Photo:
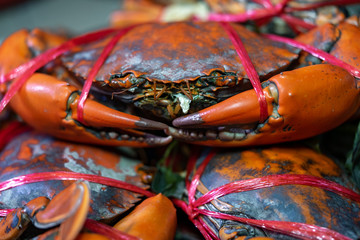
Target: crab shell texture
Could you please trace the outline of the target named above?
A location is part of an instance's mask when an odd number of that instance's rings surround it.
[[[28,132],[20,135],[11,141],[3,150],[0,155],[0,181],[4,181],[11,178],[27,174],[44,172],[63,171],[84,173],[104,176],[123,181],[144,188],[149,186],[143,183],[141,173],[143,166],[138,160],[122,155],[118,152],[113,152],[91,146],[78,144],[74,144],[57,140],[49,136],[34,132]],[[133,206],[141,199],[142,195],[130,191],[94,183],[90,183],[91,197],[91,204],[89,213],[89,217],[95,220],[110,221]],[[70,185],[74,181],[67,181],[56,180],[27,184],[23,185],[0,193],[0,200],[2,209],[22,207],[24,203],[41,196],[51,199],[58,193]]]
[[[246,218],[295,222],[311,224],[328,228],[354,239],[358,238],[360,234],[360,223],[359,218],[360,204],[336,194],[319,188],[301,185],[286,185],[228,194],[202,206],[212,211],[218,211]],[[304,174],[324,178],[338,183],[353,190],[354,188],[350,180],[331,159],[303,146],[275,146],[267,148],[255,148],[241,151],[235,150],[219,151],[211,159],[201,177],[197,190],[196,196],[199,197],[210,190],[231,182],[277,174]],[[204,217],[210,227],[224,239],[228,234],[272,237],[276,239],[293,239],[284,235],[238,223],[233,221]],[[206,152],[198,161],[206,157]]]
[[[98,73],[93,85],[99,92],[102,98],[108,94],[108,99],[115,99],[111,102],[104,103],[141,117],[161,121],[168,124],[175,118],[202,110],[251,87],[242,63],[228,35],[219,23],[185,22],[177,23],[159,23],[139,25],[122,37]],[[239,25],[234,25],[235,30],[241,37],[247,51],[259,75],[261,80],[265,80],[287,68],[298,56],[298,50],[283,44],[265,39]],[[82,80],[86,79],[92,67],[108,40],[104,40],[84,47],[66,54],[62,59],[63,63],[76,78]],[[166,133],[184,141],[197,141],[201,144],[206,141],[206,126],[200,139],[188,137],[192,131],[178,131],[174,127]],[[215,140],[215,145],[222,144],[229,139],[225,136],[220,140]],[[245,124],[245,128],[252,128],[256,120],[250,122],[250,127]],[[207,128],[217,131],[217,126],[211,126]],[[246,130],[240,129],[241,135]],[[184,128],[192,128],[191,124]],[[224,135],[216,133],[220,138]],[[122,109],[125,104],[128,109]],[[116,103],[118,99],[121,103]],[[254,113],[258,116],[258,112]]]
[[[107,92],[113,98],[118,98],[125,102],[131,102],[137,109],[136,113],[169,122],[177,117],[200,110],[238,93],[243,88],[250,87],[244,68],[225,30],[217,23],[209,23],[181,22],[179,23],[162,23],[146,24],[138,26],[121,38],[98,73],[94,84],[102,93]],[[261,79],[265,79],[281,71],[298,57],[297,50],[282,44],[265,39],[239,25],[233,26],[241,37]],[[94,63],[109,40],[107,39],[71,52],[62,57],[63,64],[79,79],[86,79]]]

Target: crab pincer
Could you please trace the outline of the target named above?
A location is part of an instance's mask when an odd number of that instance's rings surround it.
[[[117,145],[136,146],[141,147],[163,145],[171,141],[172,137],[166,137],[156,136],[152,134],[139,131],[135,129],[158,130],[166,129],[168,125],[122,112],[114,109],[97,102],[90,98],[86,100],[82,110],[83,112],[83,117],[79,118],[77,109],[81,89],[58,78],[60,75],[68,79],[69,75],[64,70],[59,67],[54,67],[56,69],[53,74],[35,73],[30,76],[12,98],[10,104],[13,110],[25,121],[33,127],[42,131],[64,139],[97,144]],[[31,32],[20,30],[5,40],[0,49],[0,63],[3,75],[12,74],[11,70],[20,65],[28,62],[34,53],[39,52],[60,44],[66,44],[65,40],[52,34],[37,29]],[[15,57],[8,58],[9,52]],[[17,69],[21,71],[21,67]]]
[[[52,135],[70,140],[75,140],[79,142],[83,142],[99,144],[106,142],[106,144],[111,145],[147,146],[167,143],[172,138],[161,138],[138,131],[137,132],[131,129],[140,129],[161,130],[167,127],[167,125],[143,118],[118,111],[90,99],[85,102],[83,124],[78,120],[77,109],[77,105],[79,97],[79,90],[74,87],[51,76],[45,74],[37,73],[30,78],[13,98],[10,104],[13,109],[29,124],[35,128],[46,132],[50,132]],[[103,131],[97,130],[101,128],[105,129]],[[43,87],[39,88],[40,84]]]
[[[336,66],[325,64],[310,66],[276,75],[263,84],[267,107],[269,117],[263,123],[259,122],[260,109],[257,97],[254,90],[248,90],[222,102],[193,114],[178,118],[173,121],[173,125],[182,128],[203,127],[214,128],[220,125],[225,127],[219,134],[227,135],[228,141],[221,144],[231,146],[266,144],[302,139],[325,132],[344,122],[354,114],[359,106],[359,90],[355,83],[357,81],[345,70]],[[211,139],[201,143],[212,145],[220,144],[220,139]],[[256,126],[247,129],[240,126]]]
[[[353,116],[359,108],[360,104],[359,77],[357,68],[358,64],[354,60],[359,56],[360,52],[356,50],[359,46],[354,42],[350,48],[350,40],[359,35],[360,31],[358,27],[345,23],[337,27],[329,24],[320,28],[316,29],[304,36],[300,36],[297,40],[309,44],[317,44],[319,48],[331,45],[333,49],[321,49],[343,59],[345,66],[324,63],[301,67],[291,70],[282,72],[270,78],[262,83],[262,90],[265,96],[266,107],[264,109],[268,116],[264,121],[260,119],[261,109],[257,95],[253,89],[242,92],[219,103],[189,115],[177,118],[173,121],[173,125],[178,128],[186,129],[190,132],[196,132],[195,128],[202,128],[207,129],[205,137],[199,137],[195,134],[188,134],[187,140],[192,142],[206,145],[239,146],[269,144],[303,139],[322,133],[340,125]],[[168,132],[175,137],[181,137],[177,130],[170,128]]]
[[[31,221],[37,228],[46,229],[59,225],[59,230],[56,231],[58,239],[74,239],[82,229],[88,213],[90,201],[90,193],[86,182],[78,182],[71,185],[59,193],[51,200],[45,197],[39,197],[30,201],[24,206],[14,210],[1,221],[0,226],[1,235],[0,239],[17,239],[26,229]],[[48,236],[49,234],[53,234],[53,231],[43,233],[42,237]]]

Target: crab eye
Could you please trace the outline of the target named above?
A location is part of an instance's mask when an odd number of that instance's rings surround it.
[[[224,77],[222,80],[221,78],[220,84],[221,82],[222,86],[234,87],[237,83],[237,77],[233,76],[228,76]],[[218,84],[219,81],[215,82]]]
[[[238,84],[238,80],[237,76],[233,75],[227,75],[230,73],[213,72],[210,76],[206,78],[208,82],[213,82],[214,85],[218,87],[233,87],[237,85]]]
[[[131,74],[128,74],[124,76],[120,75],[121,74],[117,74],[111,76],[109,81],[108,84],[111,88],[116,89],[128,89],[134,87],[134,85],[138,85],[140,83],[144,81],[142,80],[138,80],[140,79],[135,77]]]

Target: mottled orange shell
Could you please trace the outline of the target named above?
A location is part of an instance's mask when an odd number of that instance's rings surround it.
[[[229,214],[256,219],[307,223],[329,228],[351,238],[356,238],[360,233],[360,221],[359,217],[360,207],[359,203],[336,194],[316,187],[292,184],[236,193],[226,195],[205,205],[213,211],[226,211],[220,209],[227,209]],[[255,148],[243,150],[219,150],[206,167],[201,177],[201,183],[197,189],[203,193],[231,182],[278,174],[304,174],[327,179],[333,181],[351,189],[355,189],[350,180],[331,159],[306,147],[288,145],[275,147]],[[277,239],[283,239],[281,235],[269,231],[267,236]],[[217,220],[220,227],[227,221]]]
[[[101,81],[109,79],[114,74],[123,76],[130,73],[137,77],[141,77],[151,81],[174,82],[191,81],[203,76],[208,76],[214,71],[226,72],[236,74],[240,80],[246,76],[244,69],[236,51],[228,35],[219,23],[211,22],[183,22],[179,23],[156,23],[139,25],[133,29],[120,39],[109,57],[97,75],[97,79]],[[267,40],[239,25],[233,25],[241,38],[259,75],[264,76],[279,71],[297,57],[296,51],[283,44]],[[86,78],[94,62],[99,56],[108,39],[91,44],[66,55],[63,59],[66,66],[77,75]]]
[[[123,156],[117,153],[87,145],[71,143],[57,140],[49,136],[33,132],[27,132],[13,139],[3,150],[0,154],[0,181],[4,181],[14,177],[33,173],[58,171],[77,172],[105,176],[124,181],[142,188],[149,187],[143,183],[138,168],[142,166],[140,161]],[[89,217],[96,220],[110,221],[131,207],[140,200],[141,194],[136,193],[122,189],[91,183],[91,203]],[[17,208],[37,197],[44,196],[51,199],[58,193],[74,181],[45,181],[20,186],[0,193],[0,208]]]

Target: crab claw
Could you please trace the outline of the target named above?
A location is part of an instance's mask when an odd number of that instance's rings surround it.
[[[56,239],[75,239],[82,229],[89,211],[90,201],[90,190],[87,182],[75,182],[55,196],[44,209],[39,211],[32,219],[35,226],[41,229],[45,229],[59,225],[60,226],[41,235],[40,239],[50,239],[55,229],[56,235]]]
[[[13,98],[10,103],[13,110],[26,122],[34,128],[60,138],[73,141],[96,144],[125,146],[144,147],[169,144],[171,137],[160,137],[143,132],[132,130],[135,129],[160,130],[167,128],[166,124],[160,123],[121,112],[108,107],[90,99],[85,102],[84,111],[84,121],[86,124],[79,123],[77,116],[77,105],[79,97],[79,90],[72,86],[49,75],[37,73],[30,78]]]
[[[173,125],[181,129],[169,128],[168,133],[174,137],[187,140],[198,144],[218,146],[241,146],[267,144],[304,139],[327,131],[339,125],[349,119],[360,106],[360,92],[355,79],[345,70],[339,67],[327,64],[319,64],[281,73],[272,77],[267,82],[263,83],[269,117],[264,123],[259,122],[260,109],[254,90],[250,90],[236,95],[220,103],[195,113],[175,119]],[[203,132],[198,130],[204,128]]]
[[[37,211],[41,210],[48,204],[50,200],[45,197],[39,197],[28,202],[25,206],[17,208],[12,211],[7,215],[1,219],[0,224],[1,239],[7,240],[8,239],[18,239],[27,228],[30,223],[30,218],[34,216]]]
[[[172,139],[172,137],[163,137],[135,130],[135,129],[156,130],[163,130],[167,128],[165,124],[135,116],[112,109],[91,99],[86,100],[84,108],[84,123],[80,122],[77,115],[77,108],[80,91],[78,88],[49,75],[38,73],[34,73],[26,82],[12,99],[9,104],[15,112],[26,122],[33,127],[38,130],[63,139],[86,143],[119,146],[125,146],[142,147],[167,145]],[[61,39],[52,40],[56,36],[47,35],[39,30],[35,30],[30,33],[24,29],[15,33],[3,42],[0,48],[0,70],[6,73],[20,64],[27,62],[31,57],[31,52],[28,45],[30,41],[33,44],[35,49],[44,50],[44,46],[34,41],[28,40],[35,34],[51,40],[52,45],[60,43]]]

